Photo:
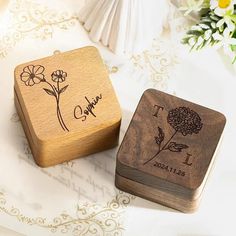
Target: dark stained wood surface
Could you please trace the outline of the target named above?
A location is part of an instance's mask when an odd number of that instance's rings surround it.
[[[115,179],[115,183],[116,187],[122,190],[122,191],[129,192],[129,193],[146,199],[175,209],[181,211],[185,213],[192,213],[197,210],[198,207],[201,199],[200,195],[198,198],[194,199],[186,199],[179,196],[168,193],[159,189],[153,188],[149,186],[129,179],[122,176],[117,173],[116,174]]]
[[[145,91],[137,107],[119,150],[117,156],[117,166],[116,171],[121,176],[137,182],[163,191],[167,193],[174,194],[186,199],[193,200],[199,198],[211,165],[213,161],[213,157],[222,134],[226,122],[225,115],[213,110],[187,101],[176,97],[153,89]]]

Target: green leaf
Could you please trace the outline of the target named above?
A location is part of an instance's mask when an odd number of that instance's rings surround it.
[[[236,38],[236,31],[234,31],[233,35],[232,33],[232,38]]]
[[[200,20],[205,24],[209,24],[213,21],[212,20],[206,17],[204,17]]]
[[[214,11],[209,9],[204,12],[200,12],[201,16],[201,17],[198,24],[192,26],[189,31],[187,31],[183,41],[182,42],[189,45],[191,49],[189,50],[198,50],[209,45],[213,45],[218,43],[220,41],[213,39],[212,35],[218,31],[222,34],[220,31],[224,30],[226,26],[224,25],[219,29],[216,25],[216,23],[223,18],[216,15],[215,15]]]
[[[236,15],[234,14],[230,16],[230,18],[235,24],[236,22]]]
[[[203,29],[209,29],[210,27],[206,24],[200,23],[199,26]]]
[[[49,89],[43,88],[45,92],[49,95],[56,97],[56,96],[55,92]]]
[[[201,9],[209,8],[210,4],[210,0],[187,0],[183,6],[178,9],[185,12],[184,14],[185,16],[188,15],[192,12],[197,12],[203,10]]]
[[[232,51],[236,51],[236,45],[230,45],[230,47]]]
[[[236,60],[236,56],[235,56],[232,62],[232,64],[234,64]]]

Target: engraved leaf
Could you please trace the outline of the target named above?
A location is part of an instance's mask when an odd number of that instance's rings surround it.
[[[46,93],[52,96],[56,96],[56,94],[54,93],[55,92],[49,89],[43,88]]]
[[[164,135],[165,136],[163,131],[159,126],[158,129],[158,136],[155,136],[155,140],[158,145],[160,145],[164,139]]]
[[[59,90],[59,94],[64,92],[67,88],[69,85],[66,85],[66,86],[62,88]]]
[[[186,149],[189,147],[187,145],[183,144],[178,144],[175,142],[170,142],[170,143],[167,148],[168,149],[173,152],[181,152],[183,148],[184,149]]]

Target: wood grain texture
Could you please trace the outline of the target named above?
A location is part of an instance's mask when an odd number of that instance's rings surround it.
[[[119,175],[123,177],[166,193],[175,197],[189,201],[196,201],[200,196],[210,169],[214,159],[214,155],[223,131],[226,121],[224,115],[218,112],[153,89],[145,91],[139,103],[123,140],[117,155],[117,165],[116,170]],[[156,199],[159,201],[165,201],[165,199]]]
[[[123,177],[117,173],[116,172],[115,180],[115,184],[117,188],[121,189],[121,190],[137,196],[166,206],[181,211],[185,213],[191,213],[195,212],[199,205],[201,199],[200,197],[196,199],[191,199],[191,200],[179,197],[180,196],[173,195],[169,193],[143,184],[124,177]]]
[[[17,66],[15,70],[15,103],[32,150],[35,159],[38,164],[45,167],[66,161],[110,148],[115,146],[118,142],[121,114],[120,107],[113,88],[109,78],[107,70],[96,48],[92,47],[83,48],[59,54]]]

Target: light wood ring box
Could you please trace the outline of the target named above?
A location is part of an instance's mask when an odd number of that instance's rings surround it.
[[[87,155],[111,148],[118,144],[119,131],[121,119],[121,110],[109,77],[107,69],[102,60],[98,50],[94,47],[86,47],[58,54],[23,64],[16,67],[15,72],[15,83],[14,87],[15,95],[15,104],[32,151],[35,160],[38,165],[45,167],[53,165],[79,157]]]
[[[192,212],[197,209],[205,183],[214,160],[215,153],[223,131],[226,121],[224,115],[218,112],[184,100],[153,89],[145,91],[137,107],[121,145],[117,155],[116,174],[115,183],[118,188],[122,190],[147,199],[176,209],[185,212]]]

